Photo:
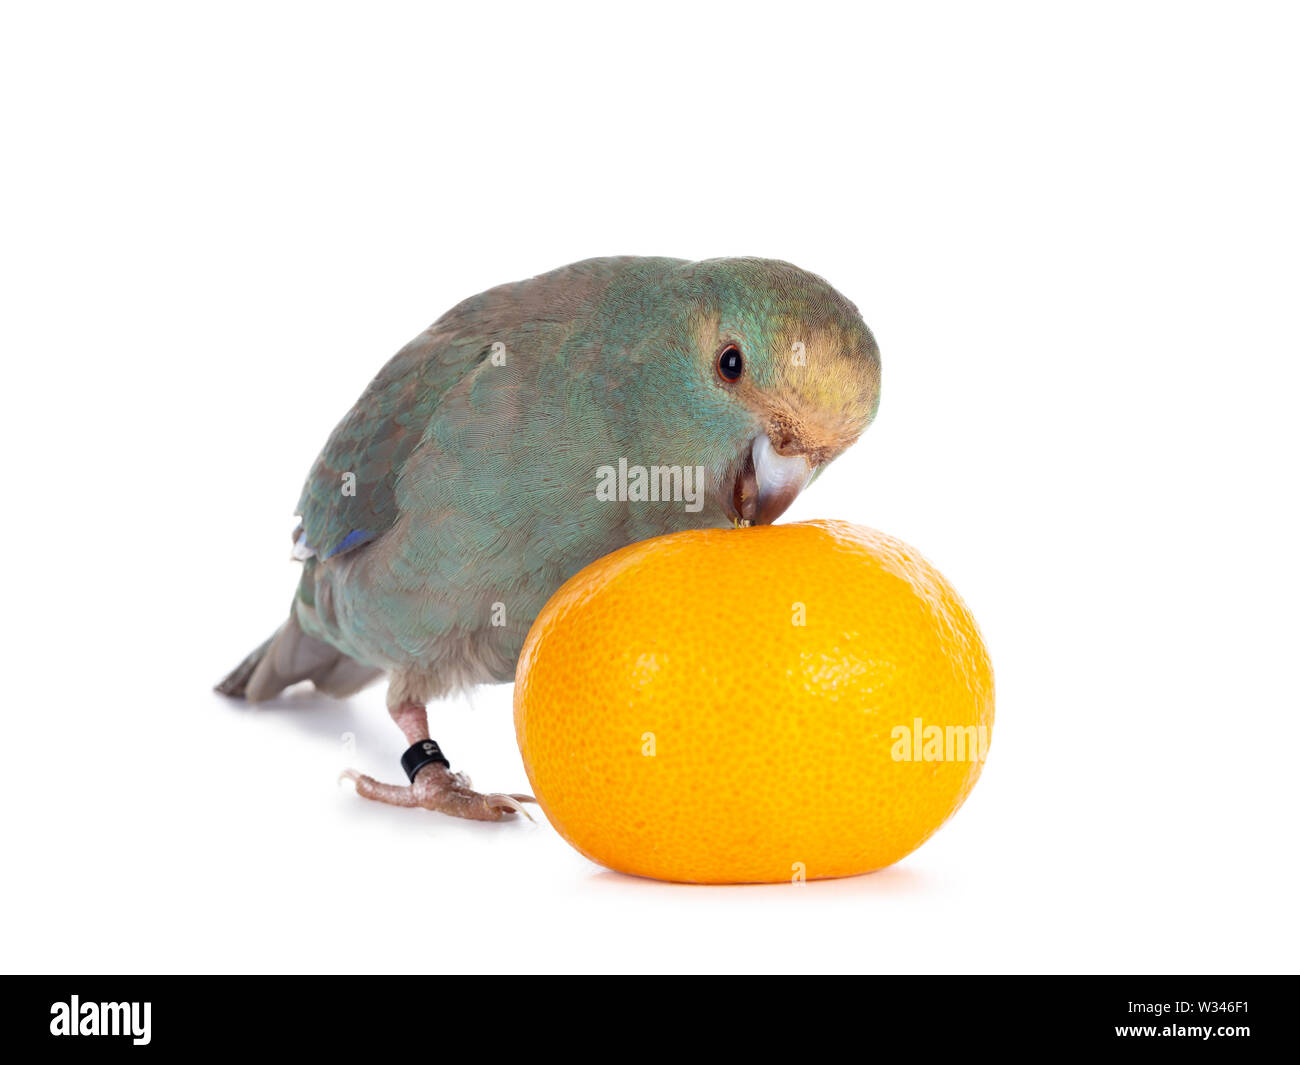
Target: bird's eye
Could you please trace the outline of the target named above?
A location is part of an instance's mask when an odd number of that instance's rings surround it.
[[[743,373],[744,365],[743,357],[739,347],[733,344],[726,347],[720,352],[717,362],[717,372],[722,379],[728,382],[734,382],[740,379]]]

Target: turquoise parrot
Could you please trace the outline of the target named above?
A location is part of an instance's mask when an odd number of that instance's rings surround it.
[[[221,693],[260,702],[303,680],[341,698],[388,674],[388,710],[410,745],[401,760],[410,784],[398,786],[348,771],[362,797],[485,821],[513,817],[530,796],[475,792],[428,734],[427,703],[478,683],[511,681],[526,634],[542,606],[563,581],[589,563],[628,543],[684,529],[770,522],[871,424],[879,402],[880,360],[876,342],[853,304],[820,278],[784,262],[749,257],[693,261],[649,256],[588,259],[468,298],[445,314],[385,364],[328,439],[302,489],[292,550],[303,570],[287,621],[216,687]]]

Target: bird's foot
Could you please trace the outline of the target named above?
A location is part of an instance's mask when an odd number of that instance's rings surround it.
[[[383,783],[351,769],[343,771],[340,778],[352,780],[358,796],[398,806],[419,807],[462,818],[481,821],[499,821],[513,818],[516,813],[533,820],[521,804],[536,801],[532,795],[495,793],[484,794],[472,791],[470,779],[466,775],[453,772],[442,764],[433,763],[419,770],[412,784],[404,786]]]

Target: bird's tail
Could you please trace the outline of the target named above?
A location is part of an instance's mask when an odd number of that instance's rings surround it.
[[[258,702],[272,698],[291,685],[303,680],[311,680],[317,689],[339,698],[353,694],[382,675],[383,671],[363,664],[331,646],[305,633],[293,613],[274,635],[249,654],[228,676],[215,686],[215,691],[228,696]]]

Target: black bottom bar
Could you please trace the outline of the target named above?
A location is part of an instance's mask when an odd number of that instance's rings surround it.
[[[732,1060],[738,1049],[757,1043],[767,1054],[796,1052],[813,1061],[824,1052],[840,1059],[849,1048],[864,1059],[902,1045],[928,1057],[940,1048],[973,1049],[1036,1048],[1043,1051],[1131,1047],[1145,1056],[1154,1048],[1203,1046],[1222,1055],[1294,1048],[1300,1020],[1295,1007],[1296,977],[891,977],[668,978],[412,977],[242,977],[108,976],[8,977],[0,1004],[0,1045],[45,1053],[57,1051],[155,1053],[265,1050],[370,1055],[377,1061],[476,1053],[493,1061],[511,1040],[537,1052],[607,1056],[620,1050],[686,1060],[714,1050]],[[497,1015],[505,1025],[482,1023]]]

